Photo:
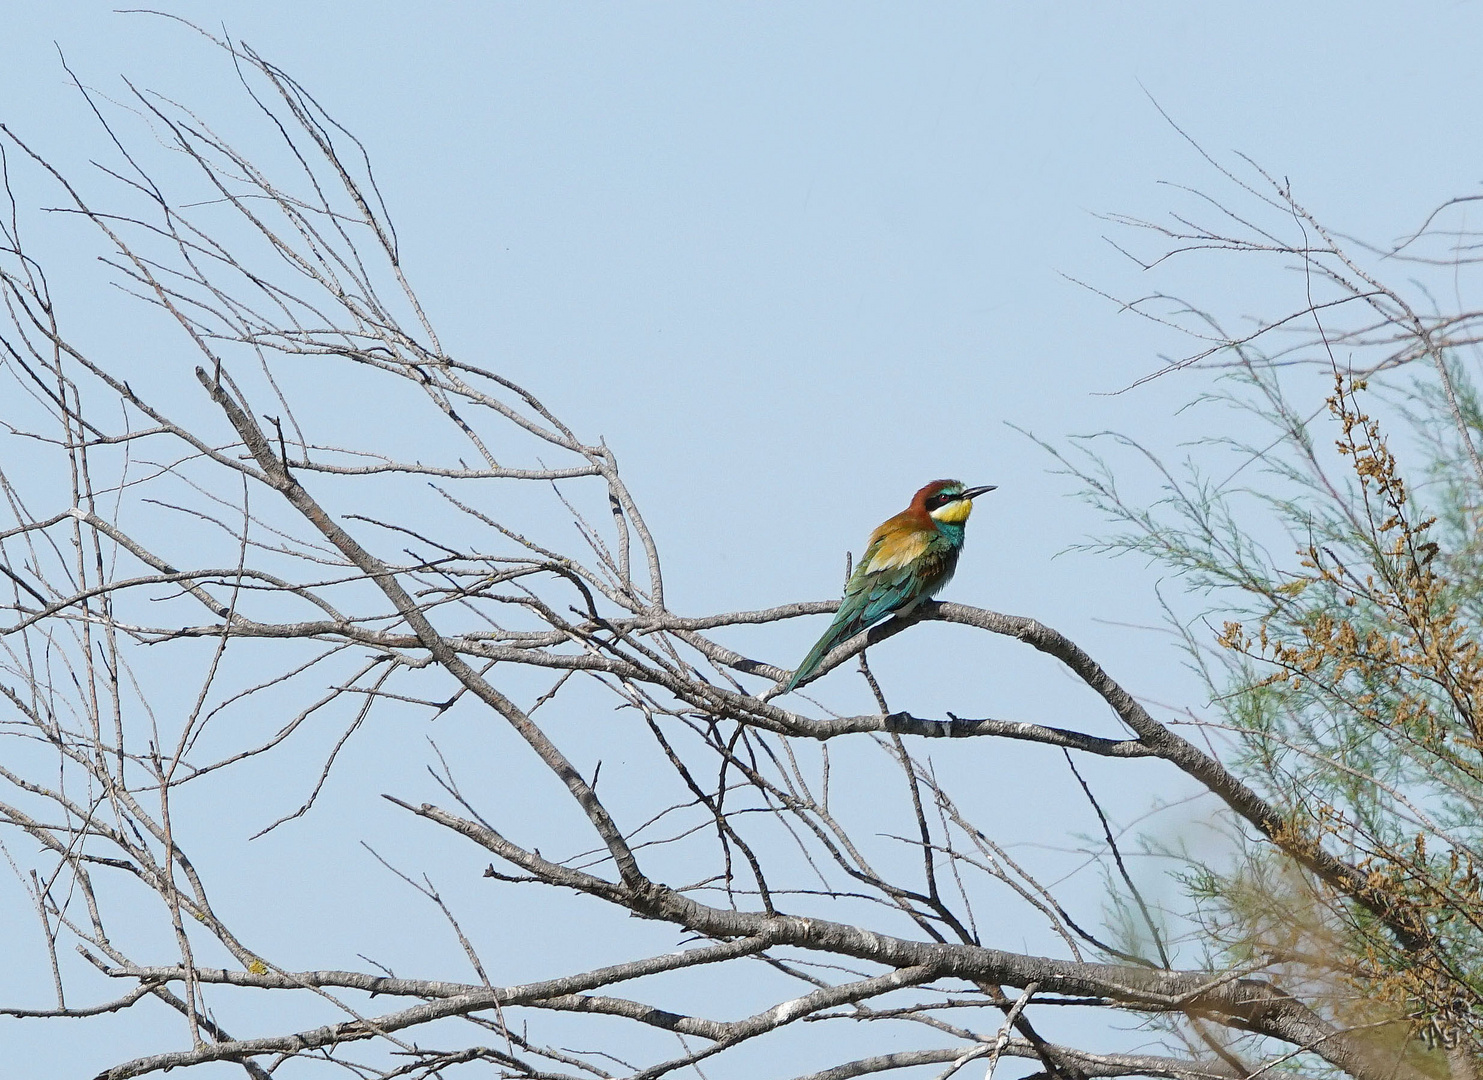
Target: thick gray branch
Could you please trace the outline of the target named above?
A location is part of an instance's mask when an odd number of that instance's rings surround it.
[[[1240,1080],[1239,1075],[1218,1062],[1209,1063],[1154,1055],[1126,1054],[1095,1054],[1064,1046],[1048,1044],[1056,1059],[1074,1067],[1084,1077],[1150,1076],[1178,1080]],[[899,1052],[863,1058],[797,1078],[797,1080],[850,1080],[855,1077],[923,1065],[949,1063],[962,1058],[967,1051],[960,1047]],[[1035,1060],[1041,1057],[1038,1048],[1023,1039],[1010,1039],[1002,1051],[1004,1055]]]
[[[851,957],[898,969],[913,968],[937,978],[957,978],[975,984],[990,983],[1021,988],[1036,982],[1047,993],[1113,999],[1132,1009],[1154,1012],[1191,1012],[1211,1015],[1224,1023],[1308,1049],[1362,1080],[1422,1080],[1410,1066],[1374,1060],[1368,1047],[1329,1024],[1301,1002],[1263,981],[1195,971],[1169,971],[1135,966],[1067,961],[963,944],[914,941],[824,919],[758,913],[712,907],[659,884],[648,882],[636,889],[606,882],[557,865],[521,848],[486,827],[425,804],[414,811],[452,828],[525,870],[554,883],[587,891],[581,878],[589,878],[591,891],[640,915],[669,922],[713,938],[766,937],[775,944]]]

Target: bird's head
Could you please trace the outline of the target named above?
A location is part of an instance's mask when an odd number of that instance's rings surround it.
[[[973,498],[995,489],[995,484],[968,488],[958,480],[937,480],[921,488],[914,497],[913,504],[936,522],[951,525],[963,525],[971,514]]]

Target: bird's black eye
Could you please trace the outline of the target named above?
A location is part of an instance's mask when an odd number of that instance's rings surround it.
[[[951,496],[946,493],[940,493],[930,497],[927,501],[930,509],[934,509],[942,507],[951,501]]]

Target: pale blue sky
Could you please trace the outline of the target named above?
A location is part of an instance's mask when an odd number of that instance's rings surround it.
[[[849,551],[926,480],[945,475],[1000,487],[981,502],[950,598],[1038,618],[1074,636],[1131,688],[1162,701],[1186,702],[1195,690],[1162,638],[1117,624],[1157,622],[1152,576],[1136,565],[1059,552],[1100,527],[1013,423],[1051,441],[1111,427],[1170,451],[1202,430],[1207,414],[1175,411],[1205,384],[1181,375],[1114,397],[1178,344],[1066,278],[1134,296],[1148,287],[1107,242],[1101,213],[1164,214],[1182,196],[1160,183],[1218,187],[1217,177],[1153,104],[1225,162],[1238,150],[1291,182],[1297,197],[1338,229],[1383,240],[1413,228],[1436,202],[1477,189],[1483,140],[1483,14],[1477,4],[617,4],[165,2],[165,9],[238,37],[293,74],[367,146],[402,242],[404,262],[449,350],[488,363],[533,391],[579,432],[608,439],[666,552],[670,606],[689,614],[833,596]],[[99,133],[62,72],[54,42],[85,84],[115,94],[120,73],[209,114],[227,113],[231,83],[216,56],[164,21],[69,0],[51,5],[8,4],[0,28],[0,120],[70,168],[104,152]],[[1022,650],[932,625],[874,651],[873,665],[902,704],[926,714],[945,708],[1110,731],[1111,722],[1049,664],[1026,660]],[[1077,805],[1023,813],[1060,759],[1021,748],[978,747],[943,765],[980,778],[1015,840],[1095,828]],[[274,837],[259,873],[308,873],[331,857],[384,890],[385,878],[358,850],[319,850],[306,830]],[[303,900],[306,939],[323,944],[338,920],[400,925],[403,897],[373,897],[353,919]],[[1181,285],[1237,314],[1267,308],[1272,294],[1196,272]],[[799,622],[745,639],[753,654],[789,666],[822,627]],[[109,1047],[69,1045],[66,1069],[13,1075],[82,1075],[131,1037],[115,1025]],[[38,1061],[48,1038],[0,1019],[0,1056]],[[399,761],[366,753],[357,766],[390,790]],[[863,709],[864,690],[840,672],[832,703]],[[1114,801],[1127,817],[1148,795],[1123,782]],[[260,793],[275,817],[302,793]],[[1096,921],[1095,881],[1087,880],[1080,914]],[[250,806],[242,830],[254,831],[268,811]]]

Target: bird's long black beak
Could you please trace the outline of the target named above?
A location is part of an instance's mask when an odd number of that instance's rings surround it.
[[[967,489],[961,494],[960,498],[970,500],[982,494],[995,490],[998,485],[985,485]]]

